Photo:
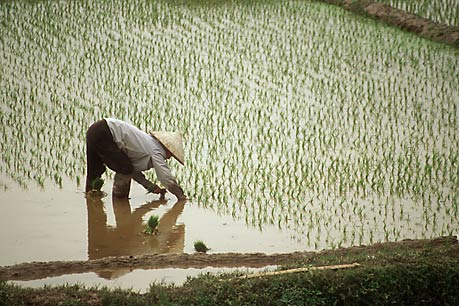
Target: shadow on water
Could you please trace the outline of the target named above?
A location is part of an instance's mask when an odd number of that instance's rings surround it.
[[[88,256],[89,260],[98,259],[113,256],[131,256],[158,253],[183,253],[184,249],[185,224],[176,224],[178,218],[183,211],[186,201],[179,201],[160,218],[157,235],[148,235],[143,233],[145,226],[142,218],[149,212],[167,203],[165,200],[159,200],[148,202],[132,211],[130,203],[128,199],[113,199],[112,202],[116,223],[116,227],[107,224],[107,218],[102,198],[96,197],[89,197],[86,199],[88,222]],[[99,276],[107,279],[115,278],[130,272],[130,269],[114,270],[97,272]]]

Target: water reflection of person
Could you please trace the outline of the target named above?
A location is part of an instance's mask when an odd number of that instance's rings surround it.
[[[182,224],[176,225],[177,219],[182,212],[186,201],[179,201],[160,218],[160,222],[158,226],[158,235],[147,235],[143,233],[145,226],[142,219],[145,214],[154,209],[168,202],[164,200],[160,200],[148,202],[131,212],[130,204],[128,199],[118,199],[114,198],[112,203],[115,216],[116,228],[107,224],[107,218],[104,208],[104,204],[101,198],[97,197],[87,197],[86,201],[88,217],[88,255],[89,259],[98,259],[111,256],[120,256],[141,255],[157,253],[183,253],[184,247],[184,240],[185,226]],[[98,272],[99,276],[106,278],[110,278],[117,277],[129,272],[129,268],[123,270]]]

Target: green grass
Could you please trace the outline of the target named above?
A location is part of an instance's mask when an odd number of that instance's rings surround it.
[[[141,294],[128,290],[110,290],[106,288],[85,288],[79,285],[39,289],[25,289],[4,282],[0,283],[0,305],[179,305],[390,305],[459,305],[459,266],[458,245],[446,242],[440,245],[405,245],[400,247],[388,246],[365,248],[356,248],[316,254],[292,266],[298,267],[326,265],[341,262],[359,262],[362,267],[351,269],[317,271],[247,279],[238,279],[240,273],[224,274],[219,275],[205,274],[195,278],[190,278],[181,286],[158,284],[152,284],[147,294]]]
[[[140,305],[151,304],[174,305],[321,305],[385,305],[389,304],[406,305],[422,304],[427,305],[457,305],[459,301],[459,266],[457,261],[452,265],[447,261],[431,262],[427,261],[414,264],[396,264],[384,267],[366,267],[353,270],[310,272],[246,280],[220,281],[221,276],[205,275],[190,280],[182,287],[152,285],[149,292],[143,295],[131,291],[100,289],[87,289],[77,286],[61,287],[54,289],[24,289],[2,282],[0,286],[0,305],[51,305],[55,303],[61,305],[87,305],[93,300],[105,305]],[[234,275],[225,275],[226,279]]]

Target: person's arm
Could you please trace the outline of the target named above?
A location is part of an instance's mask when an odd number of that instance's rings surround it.
[[[157,185],[146,179],[143,173],[141,172],[134,172],[131,176],[135,181],[141,185],[150,192],[153,193],[159,193],[163,194],[165,191]]]
[[[183,189],[176,183],[173,185],[171,185],[167,187],[168,190],[175,195],[178,199],[179,200],[186,200],[187,198],[185,194],[184,193]]]
[[[172,173],[168,165],[162,156],[152,156],[152,160],[155,171],[158,179],[161,183],[164,186],[180,200],[185,200],[186,198],[183,190],[177,182],[175,177]]]

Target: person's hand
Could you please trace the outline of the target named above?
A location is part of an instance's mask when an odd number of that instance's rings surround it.
[[[164,196],[166,192],[166,189],[162,188],[155,184],[150,184],[147,189],[149,194],[150,193],[161,194],[161,197],[165,197]]]
[[[177,197],[178,201],[187,201],[188,199],[186,195],[182,195],[184,196]]]
[[[167,190],[163,188],[160,188],[159,192],[160,196],[160,199],[163,200],[165,199],[165,195],[167,191]]]

